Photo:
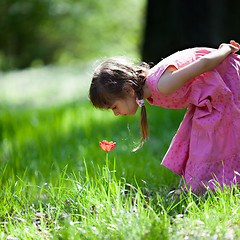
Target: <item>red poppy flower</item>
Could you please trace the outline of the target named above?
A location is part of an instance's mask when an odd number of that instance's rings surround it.
[[[99,142],[100,146],[102,149],[102,150],[110,152],[108,151],[110,151],[115,147],[116,143],[111,141],[112,142],[109,142],[105,140],[101,141],[103,142]]]

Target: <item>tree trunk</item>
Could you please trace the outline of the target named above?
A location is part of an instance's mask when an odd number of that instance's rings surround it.
[[[163,58],[177,51],[192,47],[210,47],[217,48],[223,42],[228,42],[232,39],[240,42],[240,1],[234,2],[234,5],[231,1],[223,0],[169,0],[165,1],[153,0],[148,0],[145,34],[142,52],[142,57],[143,61],[157,63]]]

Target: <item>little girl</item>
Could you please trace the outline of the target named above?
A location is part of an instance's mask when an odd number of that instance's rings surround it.
[[[233,54],[239,50],[240,45],[234,41],[230,41],[230,44],[221,44],[219,49],[203,48],[196,48],[180,51],[164,59],[151,69],[146,65],[136,65],[122,58],[111,58],[101,63],[94,72],[89,95],[91,101],[95,107],[100,108],[111,109],[115,115],[134,115],[140,105],[141,109],[141,128],[142,136],[141,145],[148,137],[148,127],[144,99],[152,105],[178,109],[188,107],[186,114],[163,160],[162,164],[180,176],[184,176],[187,187],[196,192],[208,186],[213,189],[218,185],[240,184],[240,56]]]

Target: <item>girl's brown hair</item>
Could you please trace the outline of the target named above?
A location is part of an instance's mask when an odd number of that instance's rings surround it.
[[[100,108],[108,108],[113,105],[114,101],[119,99],[123,99],[126,97],[126,93],[127,92],[123,91],[124,86],[130,86],[134,90],[136,95],[138,99],[143,99],[144,92],[143,87],[145,83],[149,66],[146,64],[137,65],[127,59],[121,57],[117,57],[108,59],[101,63],[96,69],[93,75],[92,81],[89,92],[89,96],[90,100],[95,107]],[[149,137],[149,133],[147,117],[146,108],[144,105],[141,109],[141,119],[140,124],[142,137],[139,146],[135,150],[142,146],[145,140]]]

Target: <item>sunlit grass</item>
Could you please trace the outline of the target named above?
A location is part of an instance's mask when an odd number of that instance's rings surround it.
[[[166,169],[160,166],[161,160],[170,138],[168,132],[154,123],[156,121],[163,125],[165,120],[161,117],[162,113],[161,111],[152,119],[150,110],[149,115],[150,126],[152,125],[153,132],[151,140],[145,144],[143,148],[133,154],[132,150],[140,140],[140,134],[137,116],[126,118],[121,117],[117,118],[113,116],[112,112],[96,110],[87,102],[84,102],[62,106],[51,107],[46,109],[26,108],[2,108],[0,112],[1,140],[1,149],[0,151],[3,164],[7,164],[16,173],[23,173],[27,168],[36,181],[45,181],[51,171],[56,174],[67,165],[71,168],[84,172],[84,159],[86,159],[90,174],[94,173],[96,166],[103,164],[104,155],[101,151],[98,142],[104,139],[116,141],[117,146],[112,153],[116,156],[118,176],[124,176],[129,180],[136,176],[138,179],[146,181],[155,179],[153,185],[164,184],[169,184],[173,182],[174,176]],[[177,118],[169,113],[167,113],[172,124],[169,130],[173,132],[176,128],[176,122],[180,121],[181,115]],[[169,173],[169,177],[166,181],[164,175]],[[158,139],[157,134],[163,137]]]
[[[197,196],[189,192],[180,194],[173,189],[178,187],[180,178],[161,165],[161,160],[183,116],[184,111],[173,111],[147,106],[151,138],[139,151],[133,153],[132,150],[138,142],[140,135],[137,116],[127,118],[121,117],[114,117],[111,112],[97,110],[92,107],[89,102],[82,101],[74,103],[43,108],[2,106],[0,113],[0,130],[1,136],[0,155],[1,159],[0,178],[1,191],[0,196],[0,235],[2,239],[138,239],[236,239],[240,237],[239,225],[240,213],[239,207],[240,201],[238,189],[220,190],[216,193],[209,192],[202,196]],[[103,139],[115,141],[117,145],[109,154],[107,163],[105,153],[98,145]]]
[[[112,165],[108,168],[104,165],[96,170],[95,176],[90,177],[86,169],[84,179],[80,173],[68,172],[67,166],[60,173],[56,182],[51,180],[40,185],[30,184],[27,180],[27,173],[17,177],[13,176],[2,184],[1,201],[1,238],[6,239],[13,239],[17,238],[24,239],[187,239],[236,239],[240,236],[239,225],[239,190],[224,192],[220,190],[215,194],[211,193],[201,196],[196,196],[190,193],[183,193],[177,196],[174,191],[170,192],[155,192],[143,187],[139,188],[126,182],[126,179],[116,177],[114,165],[114,159],[110,159]],[[1,176],[9,170],[7,166],[2,172]]]

